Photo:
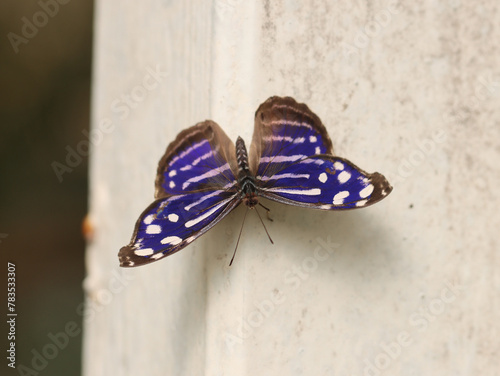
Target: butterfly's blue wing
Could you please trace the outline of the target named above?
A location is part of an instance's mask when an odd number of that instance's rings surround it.
[[[175,195],[159,199],[152,203],[141,215],[137,223],[131,243],[119,251],[120,266],[137,266],[158,260],[182,249],[211,228],[240,203],[240,200],[237,193],[219,190],[208,193],[204,192],[191,193],[180,195]]]
[[[369,174],[347,160],[332,155],[332,143],[319,118],[304,104],[299,104],[292,98],[272,97],[262,104],[256,112],[254,135],[251,148],[251,167],[255,174],[260,196],[276,201],[293,205],[327,210],[338,209],[350,209],[362,207],[375,203],[389,194],[392,188],[383,175],[377,173]]]
[[[370,205],[382,199],[390,192],[391,188],[384,177],[378,173],[368,174],[347,160],[338,157],[323,155],[319,155],[302,159],[281,169],[278,173],[270,177],[261,177],[259,184],[259,195],[272,200],[292,205],[315,208],[326,210],[339,209],[351,209]]]
[[[119,251],[120,266],[137,266],[161,259],[182,249],[211,228],[217,223],[242,201],[238,192],[235,174],[237,164],[234,145],[215,122],[205,121],[181,132],[173,143],[169,145],[165,154],[160,161],[157,174],[155,195],[157,199],[143,212],[137,221],[131,242]]]
[[[237,164],[234,144],[219,126],[214,122],[207,120],[181,132],[173,142],[168,146],[166,151],[159,163],[157,174],[155,196],[157,198],[201,190],[215,190],[230,184],[236,183],[235,172],[237,172]]]
[[[333,153],[331,141],[320,119],[304,104],[299,104],[291,97],[271,97],[259,107],[255,115],[255,124],[252,142],[250,149],[250,166],[253,173],[259,178],[263,176],[271,176],[278,172],[284,167],[304,158],[315,155],[326,154],[330,155]]]

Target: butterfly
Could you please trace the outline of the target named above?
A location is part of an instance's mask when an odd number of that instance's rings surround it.
[[[148,206],[137,220],[131,241],[119,250],[120,265],[124,267],[138,266],[159,260],[179,251],[212,228],[241,203],[252,209],[258,205],[261,198],[295,206],[325,210],[345,210],[365,207],[380,201],[390,193],[392,188],[384,176],[376,172],[371,174],[365,172],[349,161],[333,155],[332,143],[322,122],[305,104],[297,103],[292,97],[278,97],[274,96],[265,101],[256,111],[253,137],[249,154],[242,138],[238,137],[234,145],[218,124],[208,119],[182,131],[167,148],[159,163],[155,184],[155,201]]]

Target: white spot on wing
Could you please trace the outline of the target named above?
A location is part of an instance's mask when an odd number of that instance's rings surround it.
[[[264,157],[260,158],[260,163],[267,163],[269,162],[274,163],[287,162],[292,161],[296,161],[307,156],[303,155],[292,155],[290,156],[280,156]]]
[[[179,218],[180,217],[176,214],[172,214],[174,213],[168,215],[168,219],[172,222],[177,222]]]
[[[169,177],[172,177],[176,175],[177,174],[176,170],[171,170],[168,174]]]
[[[361,198],[365,198],[369,196],[370,196],[374,189],[374,186],[371,184],[369,184],[369,185],[362,189],[359,193],[359,194]]]
[[[315,136],[310,136],[309,139],[310,142],[313,143],[317,142],[317,137]]]
[[[285,173],[283,174],[277,174],[270,176],[258,176],[257,178],[262,181],[266,181],[271,180],[286,178],[304,178],[309,179],[310,175],[308,174],[297,174],[289,173]]]
[[[146,233],[149,234],[157,234],[161,233],[161,227],[158,225],[148,225],[146,229]]]
[[[282,136],[277,135],[273,136],[265,136],[261,138],[265,141],[282,141],[293,142],[293,138],[289,136]]]
[[[362,201],[358,201],[356,204],[357,208],[358,207],[364,206],[367,202],[369,200],[360,200]]]
[[[152,214],[147,215],[144,219],[143,222],[143,223],[147,225],[151,224],[154,219],[154,215]]]
[[[188,211],[193,207],[210,198],[220,194],[222,192],[220,189],[209,194],[203,196],[198,200],[194,202],[193,202],[185,207],[183,208],[187,211]]]
[[[200,147],[206,143],[208,143],[208,140],[203,140],[198,143],[195,144],[187,149],[179,155],[175,156],[169,163],[169,166],[171,166],[178,160],[183,158],[189,154],[194,150]]]
[[[324,172],[320,174],[318,178],[321,183],[325,183],[326,182],[328,178],[326,173]]]
[[[265,141],[284,141],[297,144],[298,143],[302,143],[306,140],[305,139],[304,137],[293,138],[289,136],[284,136],[275,135],[271,136],[265,136],[261,138]]]
[[[151,258],[156,260],[161,258],[165,255],[161,252],[156,254],[155,254],[151,256]]]
[[[326,162],[325,161],[320,159],[314,158],[306,158],[296,163],[305,164],[313,164],[322,165]]]
[[[266,191],[273,192],[290,194],[303,195],[317,195],[321,194],[321,189],[317,188],[305,190],[296,189],[296,190],[291,189],[273,188],[269,188],[271,189],[266,189]]]
[[[232,196],[211,209],[204,214],[196,218],[185,223],[185,228],[189,228],[195,225],[201,221],[202,221],[211,215],[218,210],[219,210],[220,207],[224,205],[234,197],[235,196]]]
[[[274,125],[274,124],[290,126],[304,127],[310,129],[312,129],[312,126],[304,122],[296,122],[298,121],[293,122],[288,120],[275,120],[277,121],[273,121],[269,122],[269,124]],[[275,106],[275,108],[285,108],[288,106]]]
[[[211,150],[200,157],[193,161],[192,165],[195,166],[201,161],[206,159],[212,156],[213,155],[213,151]]]
[[[215,168],[201,175],[196,176],[186,181],[182,187],[184,191],[191,183],[200,181],[220,174],[225,171],[229,169],[230,169],[230,167],[228,163],[227,163],[217,168]]]
[[[154,252],[155,251],[151,248],[147,248],[143,249],[138,249],[133,252],[138,256],[149,256],[153,254]]]
[[[351,175],[350,173],[346,171],[342,171],[338,176],[338,181],[342,184],[346,182],[350,179]]]
[[[335,170],[343,170],[344,168],[344,164],[340,162],[338,162],[338,161],[334,163],[334,166]]]
[[[347,191],[341,191],[334,196],[333,200],[333,204],[335,205],[339,205],[343,204],[345,198],[349,196],[349,192]]]
[[[321,149],[319,146],[315,148],[315,154],[321,154]]]
[[[174,236],[170,236],[163,238],[161,241],[162,244],[168,244],[175,245],[179,244],[182,240],[180,237]]]

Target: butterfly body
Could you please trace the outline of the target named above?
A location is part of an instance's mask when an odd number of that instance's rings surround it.
[[[249,154],[242,138],[238,137],[235,145],[217,124],[209,120],[200,123],[181,132],[169,146],[159,163],[155,185],[155,201],[142,213],[137,222],[131,242],[119,251],[120,266],[137,266],[158,260],[179,251],[211,228],[242,202],[249,208],[253,208],[264,198],[289,205],[326,210],[344,210],[364,207],[379,201],[391,192],[392,188],[383,175],[377,173],[369,174],[347,160],[333,155],[332,143],[320,119],[304,104],[297,103],[292,97],[271,97],[256,110],[254,133]]]
[[[258,203],[258,190],[254,175],[252,173],[250,170],[248,160],[248,155],[246,147],[244,141],[241,137],[238,137],[236,143],[236,153],[238,165],[238,188],[242,199],[246,206],[250,208],[254,208]]]

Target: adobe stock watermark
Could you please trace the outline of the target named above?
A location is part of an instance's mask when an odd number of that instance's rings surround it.
[[[226,332],[224,337],[225,343],[231,353],[237,345],[241,345],[245,339],[249,338],[255,330],[262,326],[266,319],[272,316],[278,307],[286,301],[286,295],[278,289],[275,289],[270,293],[268,298],[254,304],[254,308],[244,317],[240,318],[235,331],[232,333]],[[318,237],[316,240],[318,244],[310,256],[305,257],[300,264],[295,264],[283,274],[283,283],[288,286],[296,290],[303,284],[303,282],[308,280],[311,274],[315,272],[324,261],[331,257],[340,246],[340,244],[331,242],[331,238],[328,236],[326,241]]]
[[[84,137],[74,148],[68,144],[65,148],[66,152],[65,163],[52,161],[51,166],[59,182],[63,182],[63,175],[71,172],[82,163],[83,159],[89,155],[91,145],[95,147],[101,143],[105,135],[114,131],[116,125],[111,118],[104,118],[89,132],[85,129],[80,132]],[[111,103],[110,108],[111,112],[117,114],[120,120],[126,119],[135,108],[147,98],[149,92],[155,90],[164,79],[168,76],[168,72],[162,70],[158,63],[155,68],[147,67],[146,73],[140,83],[135,86],[128,92],[115,99]]]
[[[397,170],[397,175],[390,179],[392,184],[395,185],[401,183],[413,174],[417,168],[423,164],[438,148],[438,146],[446,142],[447,136],[446,132],[442,128],[433,133],[430,137],[417,140],[414,147],[410,152],[407,157],[403,158],[398,165]]]
[[[120,272],[113,270],[111,276],[108,280],[107,287],[99,289],[89,297],[86,302],[83,302],[78,305],[75,312],[80,316],[82,316],[85,323],[90,322],[95,319],[97,313],[102,312],[107,306],[111,304],[115,296],[122,292],[129,284],[129,283],[135,279],[134,274],[129,273],[125,270],[120,270]]]
[[[445,312],[447,306],[453,303],[465,289],[461,284],[446,281],[439,295],[434,298],[427,304],[423,305],[415,312],[410,315],[408,319],[410,330],[404,330],[398,333],[393,341],[387,343],[383,342],[379,344],[381,351],[372,359],[365,358],[363,361],[364,366],[363,373],[364,376],[379,376],[395,361],[402,355],[403,349],[408,347],[414,343],[416,333],[425,331],[437,318]]]
[[[50,361],[56,359],[60,353],[64,351],[73,339],[79,336],[83,332],[81,327],[76,321],[69,321],[64,325],[64,329],[56,333],[47,333],[48,341],[39,349],[34,348],[31,350],[32,358],[29,366],[20,363],[17,368],[18,374],[22,376],[38,376],[48,366]],[[107,287],[99,290],[95,295],[95,299],[88,299],[89,304],[81,303],[76,309],[76,313],[80,316],[82,316],[85,323],[91,322],[95,317],[97,312],[102,312],[113,300],[115,295],[120,294],[127,285],[134,279],[130,274],[113,270],[108,281]]]
[[[418,167],[424,163],[438,148],[440,144],[446,143],[447,133],[444,129],[438,129],[429,137],[422,139],[416,141],[416,145],[406,158],[402,159],[397,168],[397,175],[390,181],[395,185],[403,181],[412,175]],[[451,124],[462,123],[465,121],[469,113],[480,108],[481,103],[489,99],[495,94],[500,91],[500,77],[490,74],[487,76],[479,76],[474,89],[474,93],[470,96],[466,105],[462,106],[460,110],[458,111],[443,115],[444,121]]]
[[[379,36],[382,30],[390,24],[393,18],[393,16],[399,14],[398,3],[395,2],[388,5],[386,8],[379,11],[358,31],[352,43],[342,42],[341,47],[345,58],[349,59],[354,55],[360,53],[360,50],[365,49],[370,44],[371,40]]]
[[[457,110],[443,115],[443,118],[445,122],[453,124],[463,124],[470,115],[471,112],[479,110],[482,102],[484,102],[489,99],[500,91],[500,75],[491,73],[485,76],[479,76],[475,85],[473,94],[468,99],[468,101]]]
[[[26,44],[38,34],[39,30],[46,26],[51,18],[53,18],[59,13],[61,6],[68,4],[71,0],[41,0],[37,2],[39,9],[29,18],[25,16],[21,18],[22,24],[20,28],[20,33],[10,32],[6,35],[15,53],[19,53],[19,49],[20,45]]]

